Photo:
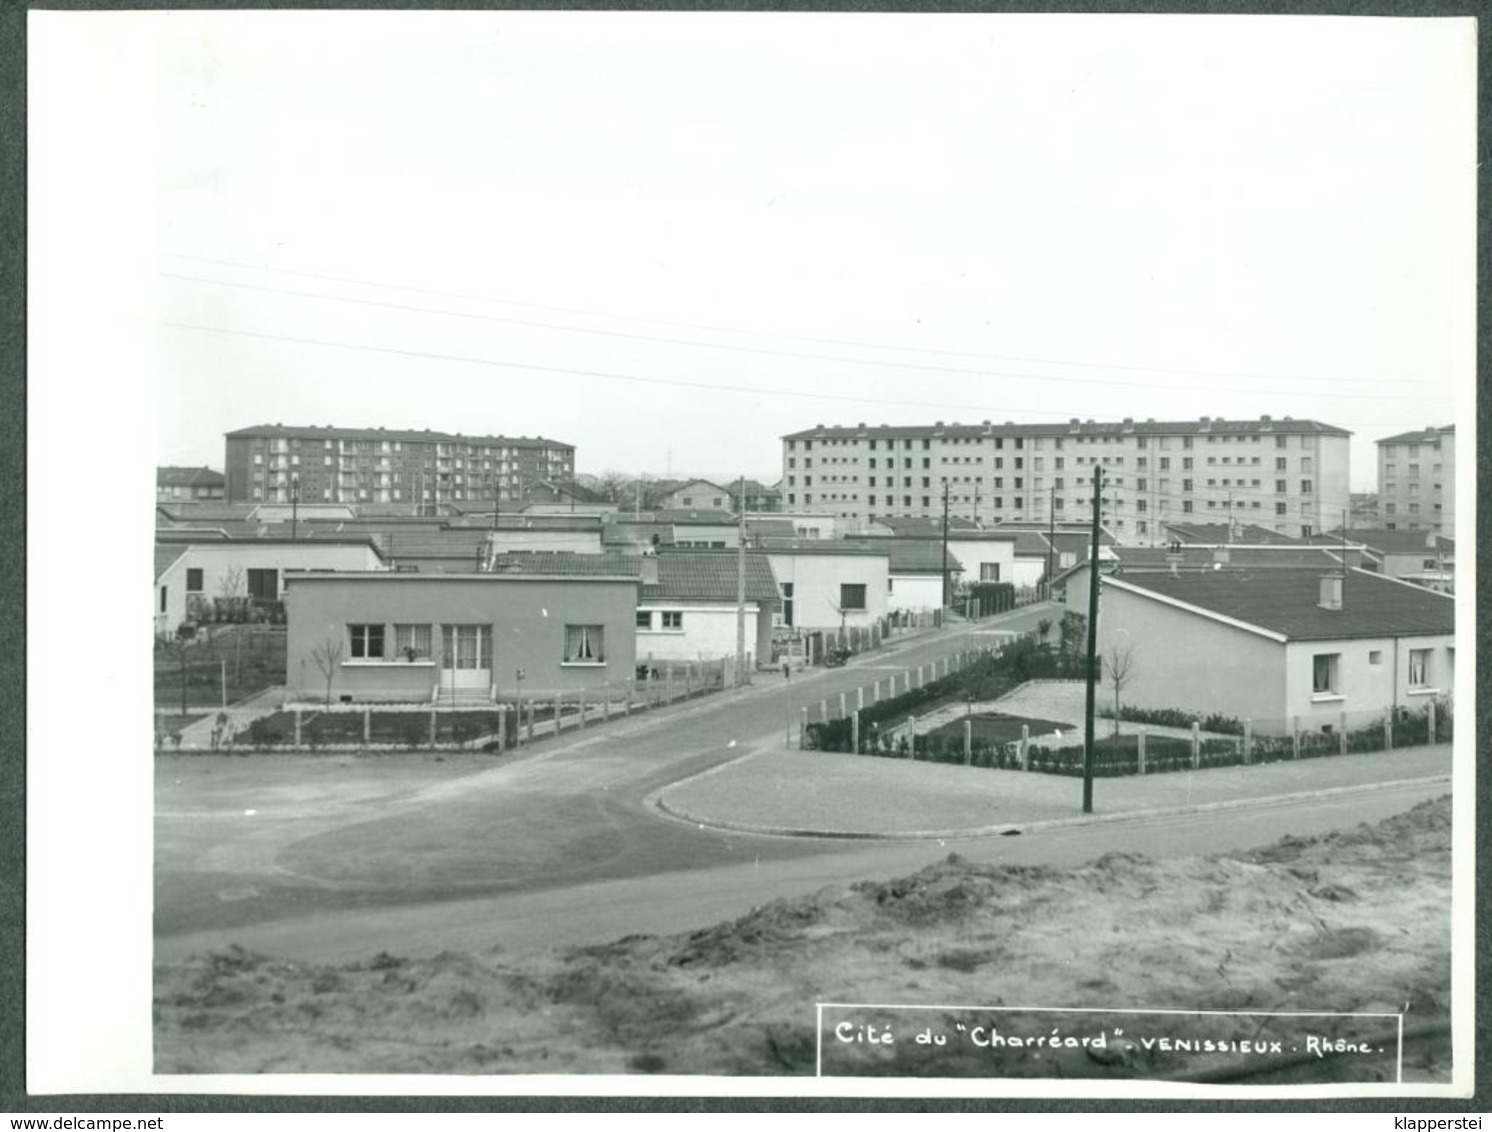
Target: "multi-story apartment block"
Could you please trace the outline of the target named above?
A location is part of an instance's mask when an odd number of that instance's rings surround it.
[[[1382,528],[1390,530],[1426,530],[1450,537],[1455,536],[1455,425],[1449,425],[1400,434],[1376,441],[1378,452],[1378,517]]]
[[[517,499],[534,482],[572,480],[575,447],[545,438],[478,436],[421,431],[275,425],[254,426],[226,433],[227,499],[231,502],[290,502],[294,494],[301,502],[408,503],[433,507],[448,503]]]
[[[1349,431],[1314,421],[1264,418],[1244,422],[1205,417],[1187,422],[1069,420],[1066,424],[935,424],[931,426],[819,426],[783,437],[783,511],[832,511],[852,525],[888,516],[942,516],[946,483],[949,514],[981,522],[1085,520],[1091,513],[1094,471],[1103,469],[1102,521],[1123,542],[1143,543],[1161,540],[1165,523],[1188,521],[1256,524],[1290,535],[1307,536],[1341,525],[1349,507]]]

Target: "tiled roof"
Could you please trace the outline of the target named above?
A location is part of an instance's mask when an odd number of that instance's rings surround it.
[[[223,474],[206,467],[193,468],[174,466],[157,467],[157,487],[223,487],[226,481]]]
[[[1438,426],[1399,434],[1377,440],[1376,444],[1417,443],[1431,443],[1440,439],[1441,434],[1449,433],[1453,434],[1455,430],[1454,424],[1446,426]]]
[[[654,522],[669,523],[676,526],[699,525],[736,525],[737,519],[735,513],[723,509],[692,508],[688,509],[660,509],[653,512]]]
[[[509,437],[485,435],[468,436],[425,430],[420,431],[377,428],[340,428],[332,426],[290,426],[264,424],[233,430],[224,435],[229,439],[266,438],[333,439],[497,445],[508,447],[553,447],[574,449],[572,445],[541,437]]]
[[[922,517],[918,516],[898,517],[877,517],[875,523],[892,531],[894,535],[914,537],[940,537],[943,530],[942,518]],[[968,519],[950,515],[948,522],[948,532],[979,530],[979,525]]]
[[[164,546],[157,543],[154,549],[154,576],[157,581],[170,567],[186,553],[187,547],[179,545]]]
[[[500,553],[496,558],[494,573],[538,574],[548,576],[639,576],[641,556],[610,552],[593,554],[557,551],[515,551]]]
[[[158,504],[156,509],[158,514],[174,521],[203,521],[243,520],[251,517],[258,504],[228,504],[220,502],[170,502]]]
[[[770,538],[785,538],[790,539],[796,537],[796,527],[790,518],[774,519],[748,519],[746,523],[748,537],[757,539]]]
[[[1446,634],[1454,632],[1455,600],[1425,588],[1357,570],[1349,571],[1343,587],[1343,609],[1330,611],[1319,607],[1321,577],[1331,572],[1320,569],[1261,569],[1125,574],[1109,580],[1118,585],[1145,590],[1281,634],[1294,641]]]
[[[1194,543],[1206,545],[1306,545],[1306,540],[1276,532],[1254,524],[1238,524],[1231,526],[1226,523],[1211,524],[1165,523],[1165,530],[1175,539],[1185,543]]]
[[[872,537],[841,539],[848,545],[866,546],[876,550],[884,545],[889,553],[889,569],[892,574],[938,574],[946,570],[955,573],[962,572],[963,566],[950,552],[945,558],[940,539],[878,538]]]
[[[1344,534],[1349,543],[1360,543],[1381,554],[1417,554],[1433,558],[1438,548],[1441,555],[1455,555],[1455,540],[1426,531],[1389,530],[1383,529],[1350,529]],[[1323,535],[1318,541],[1322,546],[1342,537],[1341,531],[1333,535]]]
[[[1204,419],[1183,421],[1133,421],[1105,422],[1071,419],[1065,423],[1018,424],[1014,422],[967,424],[937,422],[931,425],[889,426],[819,426],[782,436],[784,440],[843,438],[965,438],[991,436],[1159,435],[1250,434],[1308,434],[1350,436],[1350,431],[1312,420],[1272,419],[1242,420]]]
[[[738,552],[734,550],[668,550],[657,555],[658,582],[644,584],[641,597],[647,601],[702,601],[734,603],[737,598],[738,576]],[[777,582],[766,553],[748,550],[745,555],[746,600],[760,603],[778,601]]]

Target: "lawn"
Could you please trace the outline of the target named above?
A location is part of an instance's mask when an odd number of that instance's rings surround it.
[[[368,723],[367,741],[374,744],[397,744],[413,747],[429,745],[431,710],[372,710]],[[322,711],[306,707],[301,712],[301,740],[304,745],[362,743],[364,739],[365,717],[362,711]],[[449,711],[436,709],[436,742],[451,743],[466,742],[498,732],[500,713],[486,710]],[[236,737],[240,745],[290,744],[295,740],[295,712],[280,711],[257,720]],[[513,726],[510,713],[508,727]]]
[[[1079,733],[1073,724],[995,712],[974,714],[969,718],[972,723],[972,741],[975,745],[986,746],[1020,741],[1023,727],[1028,727],[1030,737],[1047,736],[1059,731],[1065,735]],[[928,733],[939,737],[944,743],[955,740],[961,743],[963,738],[964,720],[959,718]]]
[[[230,705],[272,687],[286,684],[287,638],[285,630],[259,626],[235,625],[210,627],[214,631],[184,645],[174,644],[154,650],[154,697],[157,708],[181,711],[185,702],[186,709],[220,707],[225,699]]]

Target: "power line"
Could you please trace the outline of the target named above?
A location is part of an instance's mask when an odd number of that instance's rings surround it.
[[[568,325],[410,304],[336,295],[196,276],[173,272],[160,272],[162,277],[268,293],[494,323],[662,344],[694,347],[813,361],[972,376],[1131,389],[1136,388],[1158,389],[1175,392],[1172,385],[1125,380],[1118,381],[942,366],[775,349]],[[1337,393],[1318,393],[1314,397],[1360,401],[1364,399],[1397,400],[1397,396],[1387,394]],[[1259,394],[1259,390],[1211,386],[1210,393]]]
[[[973,412],[989,412],[990,406],[953,403],[814,393],[797,390],[782,390],[689,380],[660,378],[593,370],[504,361],[474,356],[413,350],[204,325],[173,320],[161,320],[159,325],[202,332],[304,345],[353,350],[429,360],[440,360],[475,365],[643,383],[747,394],[760,397],[790,397],[862,405],[874,404],[925,409],[967,410]],[[1060,416],[1060,411],[1006,408],[1001,411],[1008,415],[1054,419]],[[1383,427],[1397,427],[1402,421],[1384,422]]]
[[[167,253],[174,258],[217,265],[334,282],[570,314],[725,333],[775,338],[786,340],[933,355],[1070,367],[1171,374],[1194,377],[1234,377],[1297,382],[1305,381],[1360,386],[1364,384],[1403,384],[1406,378],[1353,378],[1306,374],[1265,374],[1254,371],[1221,371],[1070,360],[952,350],[758,330],[544,304],[465,292],[428,288],[329,274],[266,266],[237,261],[179,253]],[[202,279],[201,281],[248,287],[252,285]],[[197,278],[164,272],[161,274],[186,279]],[[311,297],[339,298],[318,294]],[[985,372],[950,370],[949,372]],[[755,350],[766,354],[775,351]],[[733,347],[748,350],[752,347]]]

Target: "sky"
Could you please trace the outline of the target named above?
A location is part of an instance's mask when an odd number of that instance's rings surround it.
[[[1352,486],[1374,486],[1374,438],[1454,420],[1453,390],[1468,360],[1473,321],[1454,296],[1471,274],[1475,156],[1465,23],[1374,19],[746,14],[177,12],[134,21],[128,36],[151,52],[155,155],[157,462],[221,467],[224,431],[256,423],[329,424],[551,437],[577,446],[576,471],[777,478],[783,434],[821,424],[1294,416],[1353,430]]]

